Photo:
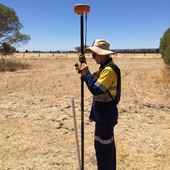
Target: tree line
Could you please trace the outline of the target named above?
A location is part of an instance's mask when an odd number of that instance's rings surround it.
[[[14,10],[0,3],[0,54],[4,55],[9,55],[20,51],[16,51],[16,46],[22,45],[27,43],[31,38],[30,36],[26,34],[22,34],[20,31],[23,27],[24,26],[20,23],[19,19]],[[114,52],[117,53],[159,53],[161,54],[165,64],[170,65],[170,28],[168,28],[160,39],[160,45],[158,49],[113,49]],[[66,51],[64,52],[71,53],[80,51],[80,47],[78,45],[76,48],[75,46],[75,51]],[[59,53],[63,53],[63,51],[57,51],[59,50],[55,51],[50,51],[50,53],[55,53],[55,52]],[[41,51],[32,51],[32,52],[41,53]],[[26,50],[25,53],[29,52],[31,51]]]

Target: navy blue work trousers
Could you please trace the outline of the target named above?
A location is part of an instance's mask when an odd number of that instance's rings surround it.
[[[112,124],[106,123],[97,123],[96,121],[95,128],[95,133],[94,144],[96,153],[96,157],[97,161],[98,170],[116,170],[116,149],[114,139],[114,128]]]

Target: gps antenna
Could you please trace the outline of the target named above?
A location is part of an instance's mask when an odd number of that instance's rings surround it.
[[[74,6],[74,12],[79,15],[80,15],[80,38],[81,50],[81,54],[84,55],[84,14],[86,14],[90,12],[90,6],[81,4],[78,4]],[[84,84],[82,76],[81,77],[81,170],[84,170]]]

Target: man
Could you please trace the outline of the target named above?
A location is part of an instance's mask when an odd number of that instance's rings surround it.
[[[87,48],[92,52],[92,56],[96,63],[100,65],[99,69],[95,74],[91,74],[87,65],[85,56],[80,54],[79,61],[82,63],[81,68],[83,79],[86,83],[88,88],[93,95],[93,101],[91,111],[89,116],[91,120],[95,121],[95,132],[94,143],[96,154],[98,170],[116,170],[116,151],[114,139],[114,127],[117,123],[118,116],[118,112],[115,100],[116,95],[117,91],[118,81],[118,77],[115,71],[112,67],[113,65],[116,66],[113,62],[111,56],[109,55],[114,53],[109,49],[110,45],[108,41],[101,39],[96,39],[91,47]]]

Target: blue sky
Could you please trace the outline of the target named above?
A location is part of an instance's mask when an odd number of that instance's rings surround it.
[[[169,12],[170,6],[170,0],[0,0],[0,3],[14,9],[20,21],[24,27],[21,31],[22,33],[30,35],[31,39],[28,44],[17,48],[17,50],[22,51],[28,50],[31,51],[35,50],[39,51],[75,50],[75,47],[80,45],[80,16],[74,13],[74,6],[77,4],[86,4],[91,7],[87,22],[88,27],[87,34],[87,45],[91,45],[95,38],[102,38],[108,40],[111,45],[110,49],[141,48],[159,48],[160,39],[165,31],[170,27],[170,16]]]

